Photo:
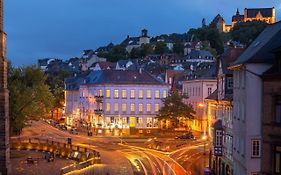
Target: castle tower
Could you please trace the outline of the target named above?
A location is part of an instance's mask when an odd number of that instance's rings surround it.
[[[7,86],[7,70],[6,49],[6,35],[3,30],[3,0],[0,0],[0,174],[5,175],[9,175],[10,173],[10,155],[9,134],[9,98]]]

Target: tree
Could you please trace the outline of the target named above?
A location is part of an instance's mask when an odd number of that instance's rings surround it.
[[[188,97],[184,95],[180,95],[177,91],[171,91],[169,94],[169,96],[167,98],[163,99],[163,102],[164,106],[160,109],[159,114],[155,117],[160,121],[164,122],[169,121],[172,123],[172,127],[177,127],[181,119],[192,119],[195,112],[192,107],[191,105],[188,105],[183,102],[183,98],[184,99]]]
[[[54,98],[54,106],[52,111],[52,118],[55,110],[57,115],[56,118],[58,118],[59,113],[59,109],[63,109],[64,105],[65,98],[64,91],[64,80],[71,75],[70,72],[64,70],[60,70],[60,71],[55,73],[51,72],[48,73],[46,83],[49,85],[51,93],[53,94]]]
[[[176,42],[173,47],[173,52],[179,54],[183,54],[184,52],[184,45],[180,42]]]
[[[154,50],[155,54],[163,54],[168,52],[168,49],[165,43],[161,42],[157,42],[155,45],[155,52]]]
[[[52,94],[49,89],[49,86],[45,84],[46,78],[43,72],[34,66],[25,67],[21,68],[15,68],[9,65],[8,80],[8,86],[10,93],[9,99],[10,103],[9,107],[10,109],[10,122],[11,130],[12,134],[19,134],[26,125],[27,121],[32,120],[37,120],[48,115],[51,110],[53,106],[54,98]]]
[[[231,33],[232,40],[240,42],[248,45],[263,31],[267,24],[265,22],[259,21],[249,21],[247,22],[241,22],[235,25]]]
[[[140,48],[140,54],[139,52],[140,56],[139,54],[140,57],[144,57],[148,55],[153,53],[154,49],[152,45],[150,44],[142,44]]]

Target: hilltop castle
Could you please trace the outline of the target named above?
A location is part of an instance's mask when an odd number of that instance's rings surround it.
[[[226,23],[222,16],[219,14],[213,19],[212,24],[216,25],[216,26],[220,32],[228,32],[233,28],[235,24],[240,22],[255,21],[263,21],[269,24],[271,24],[275,23],[275,8],[273,7],[271,8],[250,8],[252,9],[245,8],[244,10],[244,14],[242,15],[240,15],[239,9],[237,9],[236,14],[232,16],[232,20],[231,25],[226,25]]]

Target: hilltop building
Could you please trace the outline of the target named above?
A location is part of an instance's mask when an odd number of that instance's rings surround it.
[[[232,20],[231,25],[227,25],[225,21],[221,15],[219,14],[214,18],[211,24],[215,25],[220,32],[229,32],[235,25],[236,24],[240,22],[255,21],[261,21],[265,22],[269,24],[272,24],[276,22],[276,15],[275,8],[273,7],[271,8],[245,8],[244,10],[244,14],[240,14],[239,9],[237,9],[236,14],[232,16]]]

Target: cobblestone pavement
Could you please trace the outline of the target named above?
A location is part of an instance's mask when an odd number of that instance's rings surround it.
[[[12,175],[60,175],[60,169],[75,162],[75,161],[67,159],[64,159],[56,157],[53,162],[48,162],[48,161],[44,159],[44,155],[42,152],[30,151],[20,151],[12,150],[11,153],[11,159]],[[32,158],[37,160],[37,162],[33,163],[27,163],[27,159],[30,155]]]

